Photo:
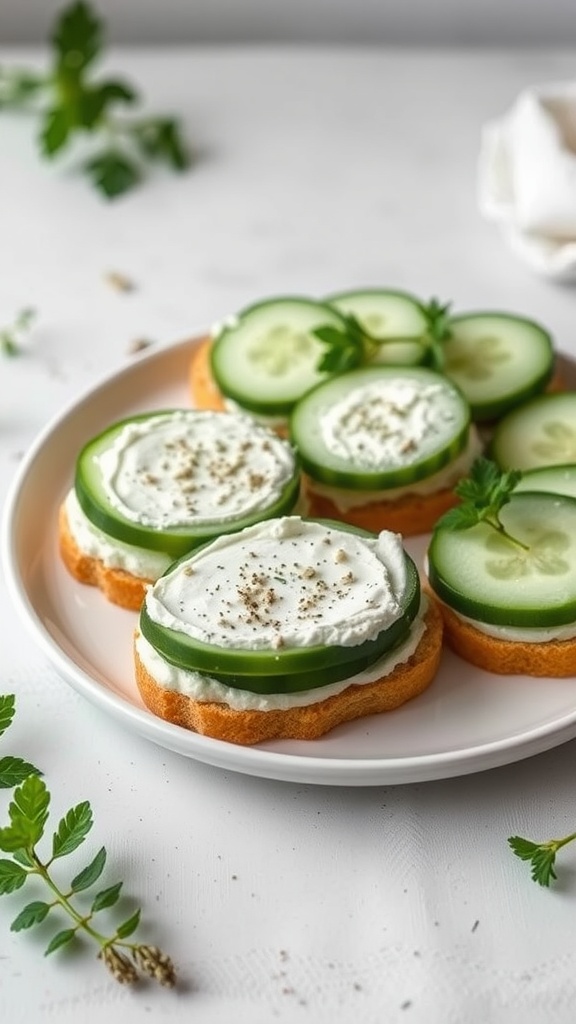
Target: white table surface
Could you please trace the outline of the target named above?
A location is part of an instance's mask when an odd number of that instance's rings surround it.
[[[0,905],[0,1020],[8,1022],[86,1021],[194,1020],[206,1024],[266,1024],[270,1021],[372,1024],[572,1023],[574,1019],[576,850],[560,856],[560,880],[550,892],[534,885],[505,842],[515,832],[542,839],[572,831],[576,824],[575,741],[507,767],[443,781],[368,788],[337,788],[274,782],[213,768],[155,746],[104,715],[58,677],[13,609],[2,581],[0,691],[17,693],[17,717],[3,741],[3,752],[20,752],[44,768],[57,813],[86,798],[95,811],[94,843],[107,845],[111,881],[123,876],[127,890],[143,903],[143,935],[172,952],[182,983],[177,991],[120,988],[93,957],[44,956],[35,935],[8,931],[21,898],[4,896]],[[571,77],[576,54],[418,52],[220,49],[196,51],[115,53],[112,63],[139,82],[151,107],[180,114],[197,153],[197,164],[182,178],[159,172],[142,189],[111,205],[101,201],[73,171],[41,164],[34,149],[33,124],[26,118],[0,117],[0,323],[8,323],[20,307],[34,305],[39,315],[20,358],[0,360],[0,485],[5,495],[22,454],[51,417],[105,374],[127,364],[131,342],[142,335],[166,346],[254,300],[277,293],[316,293],[380,283],[453,300],[460,309],[499,307],[532,315],[550,326],[560,350],[576,354],[576,296],[573,290],[540,280],[516,260],[477,212],[475,175],[481,124],[505,111],[519,90],[532,82]],[[127,274],[137,286],[130,294],[117,294],[103,279],[110,269]]]

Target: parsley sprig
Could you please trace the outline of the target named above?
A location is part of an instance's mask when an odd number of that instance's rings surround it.
[[[517,836],[509,837],[508,842],[515,855],[531,864],[531,878],[541,886],[549,887],[551,881],[557,878],[555,870],[556,857],[559,850],[576,839],[576,831],[560,839],[552,839],[542,843],[536,843],[523,837]]]
[[[133,188],[142,180],[146,163],[161,162],[179,172],[189,165],[190,159],[177,120],[167,117],[118,118],[117,111],[136,105],[140,97],[132,85],[120,78],[94,78],[92,68],[104,49],[104,24],[85,0],[76,0],[58,15],[51,34],[51,67],[42,75],[16,69],[0,69],[0,107],[16,109],[31,107],[40,114],[39,145],[44,158],[52,159],[67,149],[78,136],[89,135],[102,140],[103,145],[83,160],[82,169],[97,190],[108,198],[114,198]]]
[[[30,307],[25,307],[18,312],[12,323],[7,326],[0,328],[0,351],[5,355],[10,356],[14,356],[18,354],[20,350],[20,345],[22,337],[28,332],[36,316],[36,311]]]
[[[84,936],[97,945],[99,956],[119,983],[135,983],[143,974],[168,987],[175,985],[176,975],[172,960],[156,946],[130,941],[140,922],[140,909],[135,910],[117,924],[111,934],[106,934],[97,923],[96,916],[118,904],[123,883],[119,881],[97,890],[86,904],[84,894],[95,886],[104,871],[107,856],[105,847],[101,847],[92,859],[64,887],[56,877],[61,859],[74,853],[85,840],[93,826],[93,814],[89,801],[84,801],[71,808],[60,820],[52,834],[49,855],[42,855],[39,847],[46,833],[51,795],[38,769],[19,758],[6,756],[0,759],[0,788],[10,788],[16,785],[8,810],[9,824],[0,829],[0,851],[10,855],[0,859],[0,896],[15,893],[32,880],[40,880],[47,890],[47,900],[35,899],[25,905],[12,922],[11,930],[15,932],[30,929],[63,912],[68,919],[68,926],[54,932],[45,950],[46,956]],[[0,736],[12,722],[15,709],[14,695],[0,695]]]
[[[473,463],[468,477],[462,479],[455,487],[455,493],[461,500],[460,504],[446,512],[438,521],[437,526],[451,530],[469,529],[483,522],[491,527],[513,544],[525,550],[529,550],[528,546],[507,531],[501,521],[500,514],[503,507],[510,501],[512,494],[522,475],[519,470],[502,471],[490,460],[482,456]]]
[[[425,329],[418,335],[395,335],[380,337],[368,331],[353,314],[342,314],[343,326],[322,325],[312,330],[312,334],[324,343],[325,349],[317,365],[319,371],[337,374],[371,363],[383,348],[393,344],[411,342],[421,346],[423,361],[428,355],[428,360],[434,368],[441,370],[444,365],[444,356],[442,344],[450,335],[450,303],[443,304],[434,298],[428,302],[418,305],[425,319]]]

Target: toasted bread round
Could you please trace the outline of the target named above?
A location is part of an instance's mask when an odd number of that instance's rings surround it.
[[[482,669],[500,675],[521,675],[537,677],[562,678],[576,675],[576,639],[566,640],[552,640],[540,643],[510,641],[487,635],[459,617],[448,607],[442,603],[440,607],[444,623],[444,635],[447,645],[465,660]]]
[[[197,409],[220,411],[225,409],[224,399],[212,375],[210,361],[210,353],[212,346],[212,340],[209,336],[201,340],[195,350],[190,365],[190,374],[189,379],[191,396],[193,404]]]
[[[82,583],[98,587],[109,601],[126,609],[139,611],[145,596],[147,587],[153,581],[132,575],[121,569],[107,567],[102,561],[82,552],[71,533],[65,508],[63,504],[59,511],[59,548],[62,559],[68,570],[75,579]]]
[[[394,500],[373,502],[342,510],[328,497],[315,492],[304,477],[304,492],[309,508],[308,514],[313,517],[333,519],[375,532],[385,529],[400,533],[405,537],[413,536],[431,531],[440,516],[459,501],[453,490],[448,488],[425,495],[410,493]]]
[[[342,692],[310,705],[280,710],[237,710],[225,704],[213,702],[199,702],[184,694],[163,688],[149,673],[135,652],[136,681],[143,700],[148,709],[161,718],[198,733],[241,745],[251,745],[267,740],[285,738],[308,740],[317,738],[341,723],[365,716],[390,711],[422,693],[431,683],[438,669],[442,645],[442,618],[434,602],[430,601],[425,615],[426,629],[414,654],[385,677],[363,685],[351,685]]]

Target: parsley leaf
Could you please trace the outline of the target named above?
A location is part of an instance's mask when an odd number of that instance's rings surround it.
[[[364,348],[362,331],[356,319],[352,316],[345,316],[343,326],[323,325],[313,329],[311,333],[325,345],[325,351],[318,364],[318,370],[335,374],[345,372],[362,364],[364,357]]]
[[[117,197],[130,190],[137,184],[141,177],[141,173],[137,164],[129,158],[113,150],[109,150],[87,161],[84,166],[95,186],[102,194],[109,198]]]
[[[42,157],[51,159],[70,147],[78,138],[89,133],[102,135],[105,145],[104,151],[82,161],[80,165],[96,189],[106,198],[113,199],[134,188],[142,179],[145,162],[160,162],[179,172],[189,167],[190,157],[177,121],[169,117],[150,117],[118,120],[116,113],[118,106],[135,105],[140,97],[133,85],[119,78],[93,79],[93,66],[104,50],[105,25],[85,0],[76,0],[58,15],[50,37],[52,48],[52,65],[48,73],[42,76],[20,71],[0,71],[0,107],[17,107],[37,98],[40,119],[38,143]]]
[[[134,126],[133,135],[142,152],[150,158],[162,161],[177,170],[183,170],[190,164],[190,159],[176,121],[169,118],[149,119]]]
[[[510,536],[504,528],[500,519],[501,509],[510,501],[512,494],[522,475],[520,471],[514,470],[502,472],[493,461],[481,456],[472,465],[469,476],[461,480],[454,489],[455,493],[461,500],[460,504],[443,515],[436,524],[436,528],[452,530],[468,529],[484,521],[514,543],[525,548],[521,542]]]
[[[433,297],[428,303],[421,304],[420,308],[426,322],[425,341],[430,351],[432,367],[439,371],[443,370],[445,361],[443,347],[443,342],[451,336],[450,315],[451,303],[442,303]]]
[[[559,849],[576,839],[576,832],[558,840],[552,840],[539,844],[520,836],[509,837],[508,842],[515,855],[521,859],[531,864],[531,876],[533,880],[542,886],[548,887],[551,881],[557,878],[555,871],[556,857]]]
[[[58,70],[68,75],[78,76],[91,64],[101,51],[103,43],[103,24],[86,2],[79,0],[65,10],[55,25],[51,37],[51,41],[54,48]]]

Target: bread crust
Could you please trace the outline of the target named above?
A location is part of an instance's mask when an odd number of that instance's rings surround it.
[[[226,407],[223,397],[215,381],[211,371],[210,354],[213,342],[210,336],[201,339],[195,350],[190,363],[189,382],[191,396],[193,404],[197,409],[219,411],[224,411]]]
[[[134,650],[136,679],[140,694],[147,708],[160,718],[201,734],[240,745],[252,745],[266,740],[283,739],[313,740],[344,722],[370,715],[390,711],[422,693],[432,682],[438,669],[442,647],[442,618],[435,603],[431,601],[425,615],[426,629],[416,651],[406,662],[397,666],[387,677],[362,685],[351,685],[344,691],[311,705],[281,710],[236,710],[227,705],[214,702],[200,702],[178,692],[165,689],[150,675]]]
[[[139,611],[145,596],[147,588],[153,581],[132,575],[121,569],[107,567],[102,561],[84,553],[78,546],[71,532],[64,503],[59,509],[58,530],[59,551],[64,564],[72,576],[81,583],[98,587],[109,601],[125,609]]]
[[[308,504],[308,514],[312,517],[333,519],[376,532],[386,529],[399,533],[406,537],[430,532],[441,515],[460,502],[453,489],[447,488],[425,495],[411,493],[390,501],[377,501],[344,510],[340,509],[329,497],[316,493],[304,476],[304,491]]]
[[[555,640],[539,643],[511,641],[489,636],[457,616],[455,612],[440,602],[441,613],[444,621],[444,636],[446,644],[458,655],[475,666],[498,675],[520,675],[551,678],[564,678],[576,675],[576,640]]]

